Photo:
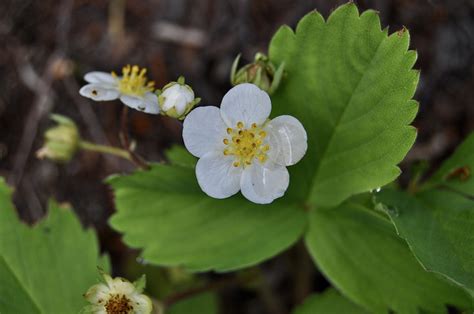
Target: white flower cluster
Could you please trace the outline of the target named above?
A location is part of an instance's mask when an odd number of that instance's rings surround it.
[[[244,197],[253,202],[261,204],[267,204],[278,198],[283,196],[289,184],[289,174],[286,168],[298,162],[307,151],[307,134],[301,123],[295,117],[284,115],[270,120],[271,102],[269,95],[255,85],[247,83],[236,85],[224,96],[220,108],[211,106],[198,108],[188,113],[200,100],[194,97],[194,92],[181,78],[165,86],[159,97],[154,92],[154,82],[147,82],[145,69],[141,69],[137,66],[123,68],[123,75],[119,77],[113,73],[92,72],[85,75],[85,80],[90,83],[80,89],[81,95],[97,100],[110,100],[119,98],[125,105],[147,113],[156,114],[160,112],[175,118],[182,119],[186,116],[183,131],[184,144],[191,154],[200,158],[196,166],[196,176],[201,189],[209,196],[220,199],[229,197],[241,191]]]
[[[159,98],[155,91],[155,82],[147,80],[146,73],[146,69],[128,65],[122,69],[122,76],[119,76],[113,72],[111,74],[97,71],[87,73],[84,78],[88,84],[82,87],[79,92],[83,96],[98,101],[108,101],[118,99],[127,106],[140,111],[151,114],[159,114],[161,109],[161,113],[176,118],[184,118],[185,113],[189,112],[201,99],[195,98],[193,90],[185,84],[183,78],[178,79],[178,82],[171,82],[164,88]]]

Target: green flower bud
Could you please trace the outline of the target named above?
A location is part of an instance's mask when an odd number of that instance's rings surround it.
[[[43,147],[37,151],[37,157],[41,159],[45,158],[60,162],[67,162],[72,159],[72,158],[79,149],[80,137],[77,127],[71,119],[61,115],[53,114],[50,118],[57,123],[57,125],[47,130],[44,135],[45,141]]]
[[[237,69],[240,58],[240,53],[233,62],[231,73],[231,84],[234,86],[243,83],[251,83],[270,94],[272,94],[279,86],[284,73],[284,69],[285,65],[284,62],[279,65],[278,68],[271,62],[267,56],[262,53],[257,53],[254,58],[254,62],[246,65],[238,70]]]
[[[184,78],[181,75],[176,82],[171,82],[166,85],[159,93],[158,98],[161,113],[167,116],[183,120],[187,114],[195,106],[200,102],[201,98],[196,98],[193,90],[190,86],[185,84]]]

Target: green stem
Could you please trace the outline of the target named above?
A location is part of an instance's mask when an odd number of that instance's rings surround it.
[[[89,142],[85,141],[81,141],[79,145],[80,149],[86,150],[114,155],[128,160],[133,161],[128,151],[115,147],[96,144]]]

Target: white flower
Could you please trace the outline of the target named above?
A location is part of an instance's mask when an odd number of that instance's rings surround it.
[[[91,305],[87,306],[82,313],[107,314],[123,313],[126,314],[147,314],[151,313],[153,308],[151,300],[145,295],[140,293],[143,288],[136,288],[135,285],[120,277],[112,278],[107,274],[103,273],[103,277],[106,283],[100,283],[93,286],[86,292],[84,296]]]
[[[279,116],[272,120],[268,120],[271,110],[271,102],[267,93],[261,90],[255,85],[246,83],[235,86],[223,98],[220,109],[212,106],[195,108],[187,117],[184,122],[183,137],[186,148],[194,155],[200,158],[196,166],[196,173],[198,182],[202,190],[211,197],[222,199],[232,196],[240,190],[247,199],[253,202],[261,204],[271,203],[275,199],[283,196],[289,184],[289,174],[286,167],[297,163],[305,154],[307,147],[307,136],[303,126],[296,118],[287,115]]]
[[[119,99],[126,105],[137,110],[152,114],[159,114],[158,97],[153,93],[154,89],[154,81],[147,81],[146,75],[146,69],[140,69],[137,65],[132,66],[128,65],[122,69],[122,76],[117,76],[113,71],[111,74],[104,72],[100,72],[96,71],[87,73],[84,78],[89,84],[82,87],[79,92],[82,96],[87,97],[96,101],[107,101]]]
[[[184,78],[180,77],[177,82],[172,82],[168,84],[163,88],[162,92],[158,98],[160,107],[162,113],[166,115],[174,118],[183,119],[188,112],[200,101],[200,98],[196,98],[193,89],[189,85],[184,84]]]

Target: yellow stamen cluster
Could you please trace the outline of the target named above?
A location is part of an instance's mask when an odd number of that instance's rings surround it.
[[[270,148],[268,144],[264,144],[264,140],[267,135],[266,132],[253,123],[250,128],[245,128],[244,123],[239,121],[237,124],[236,128],[228,128],[226,133],[230,136],[225,138],[224,137],[223,142],[226,146],[223,152],[227,156],[231,155],[235,156],[235,160],[233,164],[234,167],[245,166],[251,165],[253,160],[256,159],[262,163],[264,163],[267,159],[267,153]]]
[[[128,65],[122,68],[122,76],[119,81],[119,89],[122,94],[138,96],[142,96],[147,92],[153,92],[155,83],[152,81],[147,82],[146,74],[147,70],[144,68],[140,69],[137,65],[132,66]],[[112,71],[112,76],[117,77],[117,75]]]

